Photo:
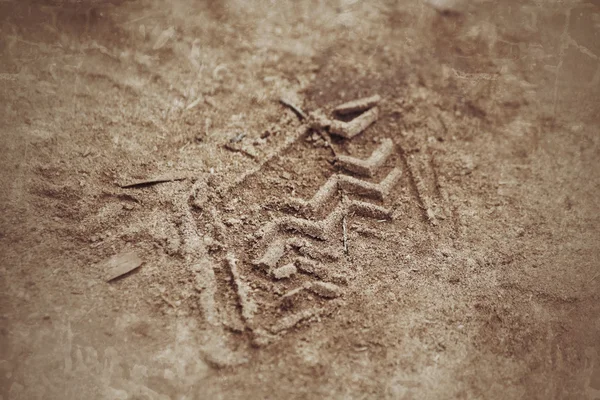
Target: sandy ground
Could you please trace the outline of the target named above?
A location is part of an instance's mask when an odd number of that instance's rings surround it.
[[[0,2],[0,167],[0,399],[232,399],[236,398],[543,399],[600,399],[600,6],[597,1],[498,2],[396,1],[177,1],[141,0],[111,2],[37,1]],[[382,99],[366,113],[337,117],[332,110],[344,102],[375,95]],[[336,127],[368,120],[372,123],[351,139],[339,136]],[[139,267],[107,283],[114,265]],[[281,98],[301,109],[304,117],[280,102]],[[124,187],[156,177],[166,181]],[[316,123],[323,114],[331,126]]]

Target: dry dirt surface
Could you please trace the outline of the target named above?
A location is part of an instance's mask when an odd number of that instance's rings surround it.
[[[600,2],[594,1],[305,0],[292,2],[254,0],[4,1],[0,10],[0,399],[370,399],[600,399]]]

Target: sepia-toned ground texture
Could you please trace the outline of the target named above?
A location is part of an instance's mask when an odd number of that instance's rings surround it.
[[[484,399],[600,399],[600,3],[596,1],[363,1],[164,0],[99,1],[0,1],[0,399]],[[345,115],[334,110],[342,103],[378,95]]]

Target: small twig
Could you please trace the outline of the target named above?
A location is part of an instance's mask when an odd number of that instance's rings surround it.
[[[230,143],[237,143],[241,141],[246,135],[246,133],[244,132],[242,132],[237,135],[229,140]]]
[[[282,104],[288,107],[298,115],[301,119],[306,120],[307,118],[306,114],[298,107],[294,104],[290,102],[283,98],[280,98],[279,101]]]
[[[257,154],[248,150],[247,148],[230,143],[225,143],[224,148],[230,151],[234,152],[238,152],[250,158],[251,159],[256,161],[258,158]]]
[[[189,104],[186,108],[186,110],[190,110],[197,106],[199,104],[204,101],[204,96],[200,95],[199,97]]]
[[[331,142],[331,139],[330,134],[323,130],[318,130],[318,133],[325,142],[327,146],[332,152],[333,156],[337,159],[337,154]]]
[[[160,296],[163,301],[167,304],[174,309],[176,309],[177,308],[175,304],[168,299],[164,294],[161,294]]]
[[[374,107],[381,101],[381,97],[378,95],[374,95],[374,96],[363,98],[345,103],[338,106],[334,109],[334,113],[342,115],[356,113],[365,111]]]
[[[188,176],[183,174],[179,175],[175,174],[167,174],[165,175],[152,177],[147,179],[142,179],[123,183],[117,184],[122,188],[132,188],[144,186],[148,186],[160,183],[179,181],[188,179]]]
[[[157,12],[159,13],[155,13],[147,15],[140,17],[127,21],[123,22],[122,25],[125,25],[141,21],[149,18],[153,18],[161,16],[166,13],[162,12]]]
[[[343,220],[343,242],[344,250],[345,254],[348,254],[348,248],[347,231],[346,222],[346,218],[344,215]]]

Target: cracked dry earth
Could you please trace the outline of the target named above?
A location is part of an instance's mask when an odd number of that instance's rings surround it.
[[[600,399],[600,107],[600,4],[596,1],[331,1],[146,1],[36,1],[0,2],[0,152],[0,399],[231,399],[235,398],[542,399]]]

